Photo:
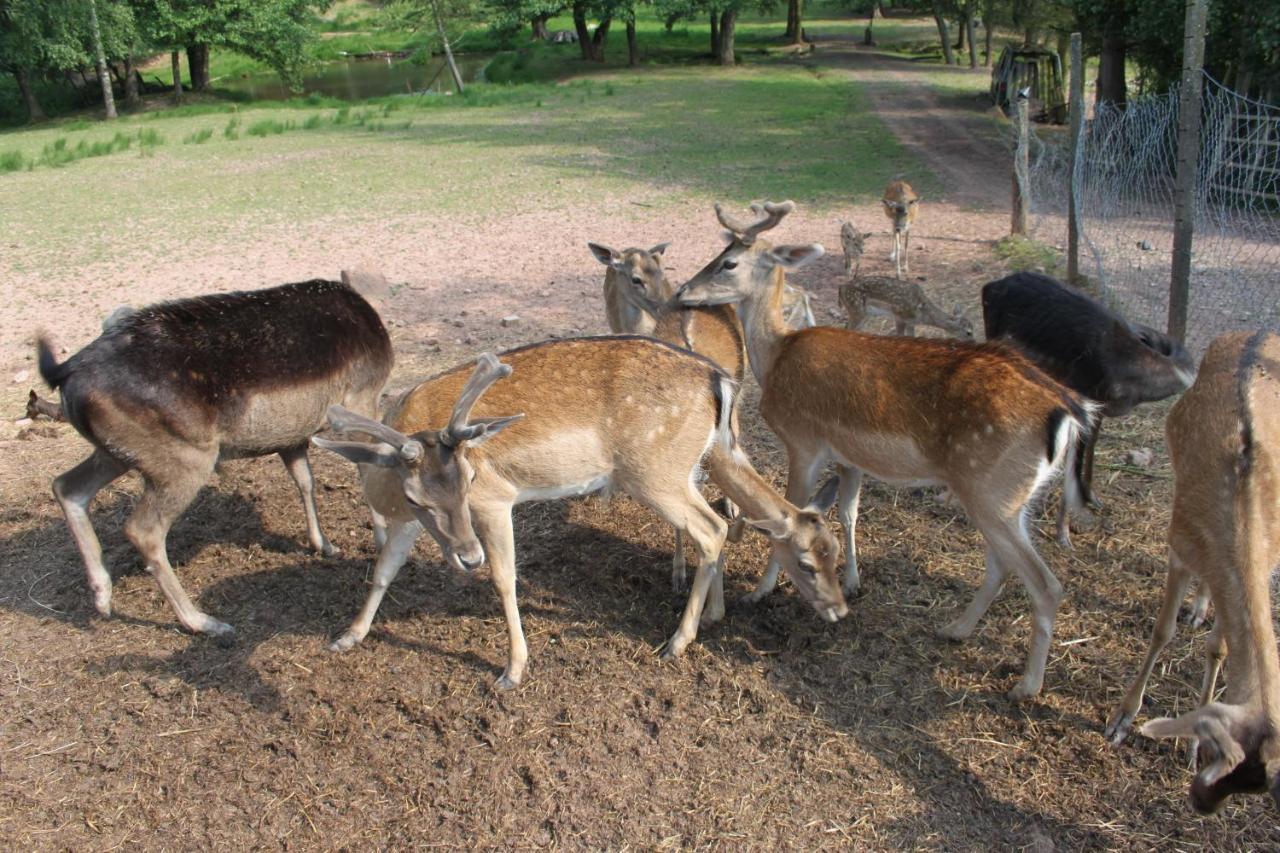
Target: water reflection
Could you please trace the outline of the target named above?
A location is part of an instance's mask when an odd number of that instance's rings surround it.
[[[432,57],[426,64],[394,59],[342,60],[311,69],[303,77],[304,94],[316,93],[345,100],[353,101],[390,94],[401,94],[424,91],[451,92],[454,87],[443,57]],[[255,100],[281,100],[296,97],[273,71],[236,78],[226,78],[216,81],[217,87],[242,93]],[[492,54],[458,54],[455,58],[464,82],[471,82],[482,78],[483,69],[492,58]]]

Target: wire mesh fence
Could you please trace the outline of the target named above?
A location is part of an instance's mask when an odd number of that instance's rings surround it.
[[[1079,162],[1072,176],[1068,135],[1049,129],[1033,129],[1030,140],[1031,236],[1053,245],[1066,245],[1068,190],[1074,180],[1080,210],[1080,270],[1099,297],[1131,320],[1164,330],[1167,321],[1173,239],[1174,187],[1179,100],[1177,91],[1133,99],[1123,108],[1098,104],[1081,129]],[[1199,352],[1215,336],[1231,329],[1280,328],[1280,108],[1240,96],[1205,75],[1200,155],[1196,191],[1187,343]]]

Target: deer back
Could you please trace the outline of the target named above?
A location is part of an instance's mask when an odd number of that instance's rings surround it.
[[[470,451],[473,464],[517,491],[550,490],[614,472],[624,477],[651,465],[686,465],[686,472],[700,460],[723,417],[722,380],[729,381],[722,370],[705,358],[648,337],[618,336],[548,341],[508,351],[499,357],[514,370],[510,378],[491,387],[473,409],[479,418],[522,412],[526,418]],[[442,427],[448,420],[451,406],[471,371],[469,362],[424,382],[402,396],[386,414],[385,423],[402,433],[411,434]]]
[[[732,306],[722,306],[683,308],[665,311],[658,317],[652,336],[669,343],[687,348],[711,360],[738,382],[744,378],[746,363],[745,340],[741,324]]]
[[[366,390],[373,400],[389,374],[393,358],[389,337],[375,310],[353,290],[338,282],[315,280],[256,291],[227,293],[157,304],[130,313],[61,365],[55,363],[49,346],[42,341],[40,364],[46,382],[60,389],[67,418],[90,441],[125,452],[132,448],[144,455],[148,441],[173,437],[195,444],[221,446],[225,455],[256,455],[300,445],[323,424],[327,405]]]
[[[975,344],[942,339],[879,336],[830,327],[816,327],[787,336],[776,358],[761,400],[761,412],[770,424],[783,423],[789,436],[808,436],[817,444],[832,436],[832,443],[859,445],[868,453],[892,454],[895,447],[905,447],[929,463],[924,467],[945,471],[959,463],[976,470],[1006,459],[1006,451],[1022,437],[1028,465],[1056,457],[1058,429],[1065,416],[1084,424],[1088,416],[1080,401],[1012,349],[999,343]],[[891,470],[897,465],[890,457],[882,467]]]

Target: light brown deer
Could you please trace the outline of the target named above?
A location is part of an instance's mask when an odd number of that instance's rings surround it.
[[[590,251],[607,269],[603,286],[607,321],[612,334],[653,334],[653,316],[637,308],[633,300],[627,300],[628,293],[635,292],[660,302],[669,299],[673,291],[662,269],[662,260],[669,243],[660,243],[649,249],[628,248],[619,252],[600,244],[588,243]]]
[[[744,378],[746,358],[742,331],[734,310],[726,306],[711,308],[681,308],[670,303],[673,289],[662,267],[662,258],[669,243],[662,243],[650,250],[630,248],[620,252],[601,244],[588,242],[588,247],[594,256],[608,268],[604,285],[606,312],[611,331],[617,334],[637,334],[648,335],[706,356],[723,369],[738,383]],[[678,592],[684,591],[686,582],[686,567],[682,533],[676,529],[672,566],[672,588]],[[737,541],[741,534],[741,525],[736,523],[729,533],[729,541]],[[734,509],[730,501],[729,510],[732,518]]]
[[[515,593],[515,546],[511,515],[514,504],[586,494],[604,488],[620,490],[652,508],[689,538],[698,556],[698,568],[682,621],[667,645],[665,657],[678,656],[695,637],[698,624],[722,617],[723,603],[707,602],[726,527],[696,488],[703,458],[713,476],[773,540],[773,554],[820,616],[832,622],[847,612],[837,575],[838,544],[823,521],[819,505],[800,510],[776,498],[741,455],[732,426],[735,382],[709,360],[653,339],[637,337],[597,337],[538,343],[503,354],[510,367],[500,367],[492,356],[483,356],[469,385],[465,366],[425,381],[401,397],[380,423],[331,408],[330,423],[337,432],[364,432],[379,443],[315,441],[361,465],[367,501],[389,520],[389,537],[376,563],[373,583],[362,612],[330,648],[344,650],[364,639],[382,598],[424,527],[436,538],[449,560],[466,569],[473,559],[454,560],[455,541],[467,539],[449,528],[465,514],[450,508],[469,507],[469,519],[490,563],[493,581],[502,600],[509,634],[509,660],[497,687],[514,688],[523,677],[528,656]],[[473,410],[483,417],[460,431],[453,426]],[[451,416],[445,400],[461,399]],[[492,384],[512,369],[514,380]]]
[[[858,331],[871,315],[893,316],[897,335],[914,336],[916,324],[932,326],[966,341],[974,340],[973,324],[957,305],[949,315],[928,298],[918,283],[882,276],[858,277],[839,287],[838,298],[847,315],[847,328]]]
[[[904,181],[893,181],[886,187],[882,200],[885,214],[891,222],[894,241],[894,248],[888,259],[895,261],[895,276],[901,280],[904,272],[909,274],[909,241],[911,228],[918,214],[919,198],[910,185]]]
[[[789,462],[787,497],[794,502],[809,491],[825,463],[834,461],[840,474],[840,517],[845,529],[847,556],[845,591],[859,588],[854,542],[856,514],[863,471],[892,483],[948,485],[987,541],[986,578],[967,609],[941,631],[956,640],[970,635],[1012,571],[1027,588],[1033,607],[1032,639],[1023,677],[1010,695],[1023,698],[1040,692],[1061,586],[1036,552],[1026,531],[1026,505],[1056,470],[1089,413],[1078,397],[1060,387],[1016,352],[999,344],[978,345],[947,340],[876,336],[826,326],[790,333],[781,321],[780,306],[786,271],[804,266],[823,254],[819,245],[772,245],[758,235],[776,226],[795,206],[790,202],[766,205],[764,218],[748,223],[735,222],[717,206],[719,221],[735,235],[726,249],[676,293],[683,304],[735,304],[745,329],[750,366],[762,388],[761,413],[786,448]],[[777,575],[773,565],[751,598],[756,601],[772,589]]]
[[[1211,812],[1231,793],[1268,790],[1280,805],[1280,669],[1270,601],[1271,578],[1280,546],[1280,347],[1280,336],[1266,332],[1226,334],[1210,344],[1195,382],[1171,410],[1165,427],[1175,475],[1173,509],[1169,533],[1169,566],[1163,600],[1145,661],[1104,731],[1115,744],[1123,740],[1142,703],[1143,694],[1157,658],[1174,634],[1178,610],[1194,575],[1210,590],[1217,616],[1208,644],[1199,709],[1175,719],[1152,719],[1140,731],[1151,737],[1200,737],[1203,766],[1192,784],[1192,802],[1199,811]],[[1223,702],[1210,704],[1226,648],[1231,653]]]
[[[840,239],[844,257],[844,271],[846,275],[859,275],[861,259],[864,252],[864,240],[871,234],[858,231],[850,221],[841,223]]]

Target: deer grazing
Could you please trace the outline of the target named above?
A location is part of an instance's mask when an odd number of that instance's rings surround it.
[[[95,447],[91,456],[53,481],[53,489],[82,557],[98,612],[110,615],[112,586],[87,509],[94,496],[108,484],[134,468],[142,475],[145,490],[124,529],[185,629],[225,637],[233,629],[195,608],[172,571],[166,551],[167,531],[209,478],[219,460],[279,454],[302,495],[311,547],[327,556],[335,551],[319,527],[306,441],[323,425],[327,407],[335,401],[371,414],[393,363],[390,341],[378,315],[360,296],[340,283],[316,280],[251,292],[226,293],[153,305],[126,314],[96,339],[60,365],[45,337],[38,344],[39,369],[47,384],[61,391],[61,408],[69,422]]]
[[[861,259],[864,252],[864,241],[870,234],[865,234],[857,230],[851,222],[846,221],[841,223],[840,238],[844,260],[844,271],[846,275],[859,276]]]
[[[901,279],[904,272],[909,274],[909,258],[908,253],[911,228],[918,214],[919,198],[910,185],[904,181],[893,181],[886,187],[882,200],[885,214],[891,222],[894,241],[894,248],[888,259],[895,261],[895,273],[897,278]]]
[[[1144,663],[1106,727],[1105,734],[1114,744],[1122,741],[1142,703],[1143,694],[1157,658],[1174,633],[1178,609],[1192,577],[1198,575],[1213,597],[1217,618],[1207,646],[1206,669],[1198,709],[1175,719],[1155,719],[1140,728],[1150,737],[1199,737],[1202,766],[1192,783],[1191,798],[1197,811],[1212,812],[1232,793],[1268,791],[1280,806],[1280,667],[1271,610],[1271,580],[1280,539],[1280,336],[1267,332],[1225,334],[1210,344],[1193,387],[1172,408],[1165,426],[1175,477],[1173,507],[1169,533],[1169,565],[1163,600]],[[1211,703],[1225,650],[1231,653],[1224,701]]]
[[[823,326],[791,333],[782,322],[780,309],[786,271],[811,263],[824,252],[819,245],[772,245],[761,237],[795,208],[792,202],[765,205],[763,218],[745,223],[717,213],[734,237],[722,253],[676,292],[681,304],[735,304],[746,334],[750,366],[762,389],[761,414],[785,446],[789,461],[787,500],[800,501],[827,462],[834,461],[840,476],[839,514],[846,536],[846,593],[859,588],[854,540],[857,505],[864,471],[888,482],[949,485],[987,541],[986,577],[967,610],[942,630],[944,636],[959,639],[970,635],[1012,571],[1028,589],[1033,609],[1032,636],[1025,672],[1010,695],[1025,698],[1040,691],[1061,586],[1036,552],[1026,532],[1026,505],[1058,467],[1067,449],[1090,418],[1086,406],[1015,351],[1001,344],[979,345],[948,340],[877,336]],[[751,599],[768,594],[777,579],[773,564]]]
[[[650,338],[629,336],[557,340],[505,352],[506,366],[484,355],[472,373],[464,366],[423,382],[402,396],[380,423],[333,407],[329,424],[339,433],[364,433],[376,443],[313,440],[362,466],[366,500],[389,521],[389,536],[377,560],[370,594],[355,621],[330,647],[337,651],[350,648],[366,636],[382,597],[425,527],[451,562],[463,569],[473,568],[485,554],[505,612],[509,638],[508,663],[496,686],[504,690],[520,684],[528,656],[517,605],[513,505],[580,495],[606,488],[623,491],[653,509],[691,540],[699,565],[681,623],[667,645],[665,657],[678,656],[695,637],[698,625],[724,616],[714,577],[727,528],[697,491],[698,472],[705,457],[710,473],[773,541],[773,554],[820,616],[832,622],[847,613],[837,574],[838,544],[822,520],[820,505],[799,509],[778,499],[744,459],[733,429],[736,382],[707,359]],[[496,382],[512,370],[515,379]]]
[[[894,318],[896,334],[913,336],[916,324],[935,327],[964,340],[974,341],[973,325],[958,305],[948,315],[927,297],[918,283],[881,276],[858,277],[839,287],[839,302],[846,312],[848,329],[857,330],[864,325],[868,317],[873,315],[890,316]]]
[[[1132,324],[1092,298],[1045,275],[1023,271],[985,285],[981,294],[986,338],[1004,338],[1016,346],[1049,375],[1081,395],[1102,405],[1101,414],[1112,417],[1126,414],[1140,403],[1160,400],[1187,389],[1195,379],[1196,369],[1192,356],[1179,343],[1149,327]],[[1097,504],[1092,493],[1093,457],[1102,422],[1099,417],[1072,450],[1057,522],[1057,537],[1064,546],[1070,547],[1069,515],[1089,519],[1086,504]]]

